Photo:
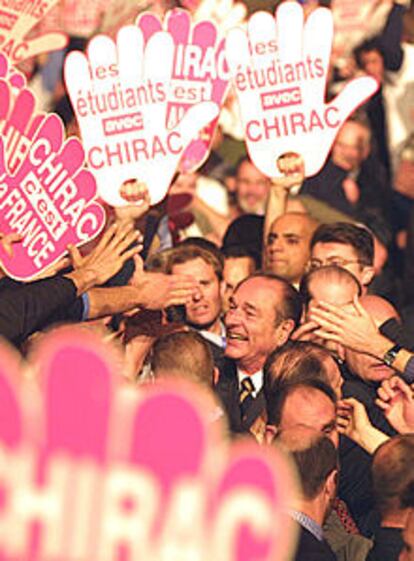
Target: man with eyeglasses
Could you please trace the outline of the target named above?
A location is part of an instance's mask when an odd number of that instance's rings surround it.
[[[311,254],[309,265],[311,270],[328,265],[335,265],[351,272],[357,279],[361,285],[363,296],[367,294],[369,285],[375,276],[374,264],[374,237],[366,227],[347,222],[337,222],[330,224],[322,224],[316,230],[310,242]],[[379,328],[382,334],[402,346],[412,350],[414,343],[413,338],[409,333],[405,333],[403,328],[399,322],[398,312],[387,301],[389,313],[383,319]],[[379,304],[385,300],[377,296],[376,298]]]
[[[332,224],[322,224],[316,230],[310,242],[311,251],[310,264],[310,269],[315,269],[323,266],[334,265],[345,269],[352,273],[359,281],[364,295],[367,292],[368,286],[371,282],[375,274],[373,265],[374,255],[374,242],[372,234],[364,227],[351,223],[341,222],[337,222]]]

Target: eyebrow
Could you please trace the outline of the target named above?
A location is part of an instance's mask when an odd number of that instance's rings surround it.
[[[244,305],[244,308],[249,311],[252,311],[257,312],[257,308],[252,304],[248,302],[247,301]]]

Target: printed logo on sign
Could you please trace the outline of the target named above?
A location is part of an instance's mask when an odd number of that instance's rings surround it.
[[[104,134],[108,136],[141,130],[144,128],[142,114],[141,112],[137,112],[132,114],[127,114],[115,117],[107,118],[102,120]]]
[[[11,30],[16,22],[17,18],[17,15],[13,15],[3,11],[4,10],[0,10],[0,28],[8,30]]]
[[[261,94],[261,101],[263,109],[273,109],[282,107],[286,107],[294,105],[298,105],[302,103],[301,91],[299,87],[295,87],[293,88],[289,88],[273,92],[267,92]]]

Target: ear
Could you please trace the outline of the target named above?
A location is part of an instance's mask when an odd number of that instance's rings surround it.
[[[284,345],[288,340],[295,328],[295,324],[292,319],[288,319],[282,321],[277,327],[276,331],[276,335],[277,345],[280,346]]]
[[[277,428],[273,425],[271,425],[267,424],[265,429],[264,442],[267,444],[271,444],[273,441],[277,433]]]
[[[336,496],[337,492],[338,475],[338,471],[339,470],[335,469],[328,475],[326,482],[325,483],[325,492],[327,496],[328,500],[331,500]]]
[[[219,286],[221,300],[222,300],[223,302],[225,293],[226,285],[226,284],[224,280],[223,280],[221,281],[220,282],[220,288]]]
[[[367,286],[372,282],[374,275],[375,277],[375,272],[374,267],[370,266],[364,266],[362,270],[361,277],[361,281],[363,286]]]
[[[212,378],[213,386],[216,386],[219,380],[219,374],[220,376],[219,369],[215,366],[213,370],[213,374]]]

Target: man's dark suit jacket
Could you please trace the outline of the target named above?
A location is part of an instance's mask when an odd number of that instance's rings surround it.
[[[402,530],[397,528],[381,528],[374,534],[374,545],[367,557],[367,561],[398,561],[401,550],[403,549],[404,543],[402,536]]]
[[[303,527],[299,525],[300,528],[299,533],[299,542],[294,561],[337,561],[336,557],[326,541],[319,541],[313,534]]]
[[[228,358],[224,358],[220,372],[219,382],[216,387],[216,391],[224,406],[229,419],[230,429],[233,433],[239,433],[248,432],[250,428],[265,408],[265,402],[263,388],[258,392],[257,396],[252,402],[245,416],[242,416],[239,400],[239,388],[236,363],[232,360]]]

